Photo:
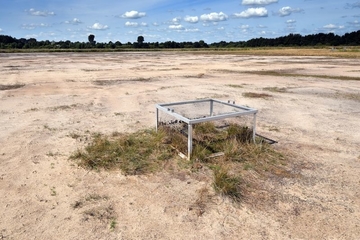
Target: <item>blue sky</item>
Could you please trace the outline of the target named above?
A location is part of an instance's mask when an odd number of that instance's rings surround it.
[[[97,42],[119,41],[123,43],[136,41],[139,35],[144,36],[145,42],[186,41],[196,41],[203,40],[208,43],[223,41],[244,41],[258,37],[273,38],[294,33],[303,35],[332,32],[339,35],[360,30],[360,0],[339,0],[335,1],[313,0],[184,0],[177,1],[173,0],[64,0],[0,0],[0,34],[20,38],[36,38],[37,40],[72,41],[86,42],[89,34],[94,34]]]

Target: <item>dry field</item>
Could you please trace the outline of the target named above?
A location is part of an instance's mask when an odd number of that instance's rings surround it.
[[[272,56],[241,55],[234,53],[221,54],[164,52],[130,53],[0,53],[0,239],[358,239],[360,234],[360,60],[358,56],[350,58],[327,56]],[[297,177],[269,176],[251,193],[251,197],[239,205],[226,198],[215,194],[208,169],[204,168],[193,171],[186,168],[166,169],[158,173],[136,176],[125,176],[119,171],[90,171],[79,167],[68,157],[76,150],[85,146],[91,133],[133,132],[142,129],[155,127],[155,104],[159,103],[198,99],[213,98],[232,101],[258,109],[257,128],[259,133],[278,141],[273,147],[291,156],[286,167]],[[250,172],[255,180],[261,176]]]

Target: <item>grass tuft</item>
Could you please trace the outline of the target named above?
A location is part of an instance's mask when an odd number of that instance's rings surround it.
[[[80,166],[91,169],[121,169],[124,174],[134,175],[152,172],[158,168],[162,161],[166,160],[173,156],[172,153],[172,148],[167,144],[162,144],[163,140],[165,136],[163,131],[148,130],[126,135],[116,135],[116,137],[110,137],[99,134],[93,136],[92,142],[83,150],[76,151],[70,158],[73,159],[77,159]]]
[[[272,97],[272,95],[265,93],[259,93],[249,92],[245,92],[242,94],[244,97],[251,98],[261,98],[266,99]]]
[[[257,138],[255,145],[252,138],[252,129],[234,124],[218,127],[212,122],[194,124],[193,133],[193,141],[194,145],[191,160],[186,163],[182,163],[182,167],[195,172],[204,167],[213,169],[213,185],[216,192],[239,202],[247,188],[247,184],[240,180],[252,172],[256,172],[260,176],[275,175],[281,177],[292,177],[291,173],[286,169],[286,157],[281,153],[275,150],[268,144]],[[183,132],[170,126],[162,126],[157,130],[144,130],[129,134],[118,133],[108,136],[100,134],[93,134],[89,145],[82,150],[77,150],[70,158],[77,160],[80,166],[90,169],[120,169],[125,175],[133,175],[150,173],[162,170],[172,164],[169,160],[175,160],[178,152],[187,153],[187,138]],[[202,215],[204,206],[200,205],[195,207]],[[90,199],[96,199],[100,196],[89,196]]]
[[[348,76],[341,76],[325,75],[305,74],[296,73],[292,73],[280,70],[278,71],[267,70],[269,71],[246,71],[243,73],[249,74],[253,74],[267,76],[271,76],[290,77],[310,77],[314,78],[331,79],[335,80],[354,81],[359,81],[360,79],[360,77]]]
[[[214,180],[213,185],[216,192],[222,195],[229,197],[235,201],[238,202],[240,201],[242,196],[240,187],[241,185],[241,178],[238,176],[234,176],[229,174],[228,170],[227,170],[222,166],[216,166],[214,170]]]
[[[21,88],[25,86],[25,84],[14,84],[6,85],[0,84],[0,91],[5,90],[9,90]]]
[[[287,88],[271,87],[266,87],[264,88],[263,89],[263,90],[270,91],[270,92],[285,93],[287,92]]]

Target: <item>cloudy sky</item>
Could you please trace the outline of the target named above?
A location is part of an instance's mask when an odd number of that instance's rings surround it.
[[[360,1],[354,0],[235,0],[100,0],[0,0],[0,34],[20,38],[35,38],[39,40],[52,40],[56,41],[65,40],[86,42],[89,34],[94,34],[97,42],[119,41],[123,43],[136,41],[139,35],[144,36],[145,42],[186,41],[196,41],[203,40],[208,43],[223,41],[242,41],[259,37],[272,38],[297,33],[303,35],[332,32],[339,35],[354,31],[360,30]]]

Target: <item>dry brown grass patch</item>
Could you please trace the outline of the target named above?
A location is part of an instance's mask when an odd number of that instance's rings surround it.
[[[25,84],[12,84],[6,85],[0,84],[0,91],[5,90],[9,90],[21,88],[25,86]]]
[[[271,97],[272,97],[272,95],[265,93],[261,93],[249,92],[245,92],[242,94],[244,97],[251,98],[260,98],[267,99]]]

